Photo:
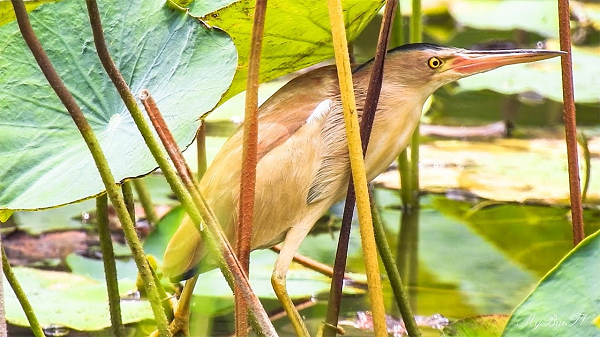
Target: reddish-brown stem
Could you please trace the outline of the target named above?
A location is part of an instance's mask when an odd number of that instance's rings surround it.
[[[236,248],[237,256],[244,271],[248,276],[249,270],[249,259],[254,213],[257,155],[258,131],[258,93],[260,60],[267,0],[256,0],[250,50],[245,105],[244,134],[243,140],[242,167],[240,187],[239,215],[236,233]],[[247,308],[237,287],[235,291],[236,307],[236,329],[237,335],[241,336],[245,334],[248,328],[246,316]]]
[[[323,336],[335,336],[337,330],[332,328],[337,326],[339,315],[343,282],[345,271],[351,223],[356,199],[352,175],[351,175],[347,194],[334,266],[334,272],[332,280],[326,318],[326,322]],[[360,126],[363,154],[366,154],[367,147],[369,140],[375,113],[381,89],[383,73],[383,67],[395,11],[397,4],[397,0],[391,0],[386,3],[386,7],[381,26],[375,59],[374,59],[364,108]]]
[[[576,245],[584,239],[584,227],[579,173],[576,122],[576,116],[573,85],[572,68],[571,42],[570,29],[570,13],[568,0],[558,0],[559,23],[560,49],[568,53],[561,57],[562,78],[563,88],[563,111],[565,127],[569,179],[571,206],[573,238],[574,245]]]
[[[242,289],[241,294],[253,310],[249,310],[253,315],[254,330],[260,335],[277,336],[277,334],[263,309],[262,305],[252,290],[245,274],[222,230],[217,223],[214,213],[209,209],[206,201],[197,188],[195,180],[177,144],[174,140],[162,116],[148,90],[143,89],[140,94],[140,98],[152,123],[172,162],[180,176],[181,180],[207,226],[208,230],[201,232],[206,235],[205,241],[211,250],[215,251],[219,248],[222,252],[222,256],[216,256],[216,260],[224,274],[228,273],[226,277],[232,289],[238,287]],[[198,216],[191,215],[188,209],[188,213],[193,218]],[[198,223],[201,219],[195,219]]]

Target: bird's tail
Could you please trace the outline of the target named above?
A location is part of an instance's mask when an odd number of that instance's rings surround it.
[[[163,260],[163,275],[176,282],[190,278],[196,274],[200,262],[205,254],[200,234],[190,217],[186,214],[181,224],[169,242],[166,249]]]

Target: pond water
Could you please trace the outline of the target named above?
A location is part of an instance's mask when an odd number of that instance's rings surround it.
[[[508,314],[520,303],[535,286],[541,277],[553,267],[572,247],[571,231],[568,208],[517,204],[493,204],[479,208],[476,202],[459,201],[442,195],[427,195],[421,198],[421,211],[411,216],[402,215],[397,191],[376,188],[376,194],[387,235],[409,294],[415,314],[427,316],[439,314],[450,319],[456,319],[479,315]],[[324,229],[321,234],[308,236],[298,252],[325,263],[332,264],[337,243],[337,233],[330,234]],[[228,312],[216,317],[197,316],[196,332],[198,336],[207,331],[207,322],[213,320],[213,329],[208,335],[233,333],[233,313]],[[315,331],[326,315],[328,293],[315,294],[312,305],[299,312],[305,318],[310,331]],[[364,272],[358,227],[355,221],[351,237],[347,271],[357,273]],[[368,297],[360,295],[345,295],[342,304],[341,319],[354,319],[357,312],[369,310]],[[585,212],[586,234],[592,233],[600,228],[600,211],[589,210]],[[387,314],[400,316],[388,282],[384,279],[383,284]],[[282,336],[294,336],[294,331],[287,318],[283,317],[273,322]],[[345,325],[348,336],[368,336],[372,334]],[[265,302],[267,310],[278,311],[278,301],[270,300]],[[423,328],[424,336],[440,336],[437,330]],[[331,212],[340,215],[342,205],[336,205]],[[199,306],[212,304],[195,303]],[[385,269],[380,265],[382,275]]]

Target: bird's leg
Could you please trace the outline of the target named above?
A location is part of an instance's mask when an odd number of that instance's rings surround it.
[[[287,292],[286,285],[286,275],[297,249],[304,238],[308,234],[310,227],[306,228],[298,227],[292,227],[288,232],[284,241],[283,246],[277,259],[271,279],[272,286],[277,296],[288,316],[292,324],[297,335],[301,337],[308,337],[310,335],[304,323]]]
[[[319,273],[330,278],[333,277],[333,268],[330,266],[320,262],[312,259],[304,255],[296,253],[293,258],[293,261],[303,266]],[[271,247],[271,250],[279,254],[282,248],[280,244],[275,246]]]

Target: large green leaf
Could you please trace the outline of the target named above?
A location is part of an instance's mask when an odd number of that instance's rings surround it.
[[[0,1],[0,26],[12,21],[15,20],[14,12],[12,4],[10,1]],[[28,12],[33,10],[42,4],[50,2],[54,2],[58,0],[30,0],[25,2],[25,6]]]
[[[333,57],[328,9],[326,1],[316,0],[299,1],[287,0],[274,0],[268,2],[262,50],[260,72],[260,81],[263,82],[317,63]],[[211,25],[217,26],[230,34],[239,52],[239,66],[231,87],[227,93],[226,97],[230,97],[243,90],[246,83],[249,49],[254,9],[254,1],[246,0],[240,0],[216,11],[205,15],[203,10],[195,11],[192,6],[192,14],[203,15],[202,19]],[[344,0],[343,5],[348,39],[353,40],[383,5],[384,1],[380,0]]]
[[[22,40],[15,22],[0,27],[0,112],[0,159],[0,208],[15,209],[39,209],[72,202],[101,193],[104,188],[87,147],[63,106],[47,84],[32,56]],[[162,0],[119,2],[104,0],[99,3],[108,46],[117,65],[135,95],[145,87],[152,93],[178,143],[184,148],[194,137],[200,115],[214,107],[230,84],[236,67],[237,57],[233,43],[225,33],[216,29],[207,29],[195,19],[179,11],[168,9]],[[96,134],[117,180],[148,173],[157,166],[119,96],[106,75],[95,53],[84,1],[72,0],[42,6],[31,13],[30,17],[35,31],[65,83],[78,102]]]
[[[504,337],[533,335],[542,337],[567,336],[600,336],[600,328],[594,324],[600,305],[600,281],[598,268],[600,259],[600,231],[587,238],[576,247],[551,271],[543,278],[535,290],[529,296],[512,314],[503,333]]]
[[[432,200],[435,207],[445,215],[456,219],[468,226],[503,252],[506,256],[527,270],[536,273],[540,277],[546,274],[572,247],[572,232],[568,208],[514,204],[505,204],[486,201],[474,206],[469,202],[450,200],[440,198]],[[596,210],[585,210],[584,215],[587,233],[592,233],[599,229],[600,212]]]
[[[18,267],[13,269],[31,304],[41,326],[59,325],[82,331],[100,330],[111,326],[108,308],[108,299],[104,283],[81,276],[62,272],[43,271],[27,268]],[[153,318],[149,302],[136,300],[121,301],[121,310],[123,323],[130,323]],[[7,321],[12,324],[25,326],[29,325],[25,315],[17,299],[6,280],[4,280],[6,317]],[[119,289],[122,296],[131,290],[135,290],[135,281],[119,281]]]

